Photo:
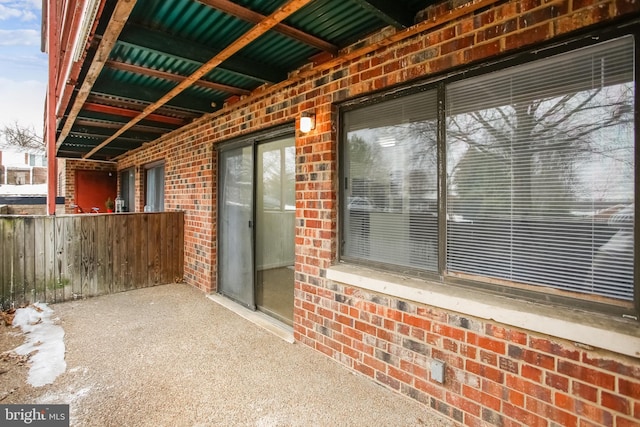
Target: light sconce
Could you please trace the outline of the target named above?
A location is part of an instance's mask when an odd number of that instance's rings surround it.
[[[311,112],[304,112],[301,114],[300,121],[300,131],[303,133],[307,133],[314,129],[315,129],[315,114]]]

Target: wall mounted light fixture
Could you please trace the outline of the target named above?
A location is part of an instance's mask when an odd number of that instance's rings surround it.
[[[301,115],[299,128],[302,133],[307,133],[314,129],[315,129],[315,114],[312,112],[303,112]]]

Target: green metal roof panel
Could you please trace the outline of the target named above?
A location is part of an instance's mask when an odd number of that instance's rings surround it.
[[[195,0],[138,0],[109,55],[109,62],[103,67],[92,88],[88,102],[95,104],[88,109],[82,108],[76,119],[83,119],[83,126],[72,126],[71,133],[61,145],[60,152],[89,151],[133,118],[130,110],[139,111],[162,98],[178,84],[179,76],[187,78],[255,25]],[[103,158],[120,154],[126,149],[177,127],[180,120],[186,123],[202,114],[220,108],[229,97],[240,90],[250,91],[266,83],[277,83],[286,79],[289,73],[308,63],[320,50],[314,43],[309,44],[278,32],[277,28],[269,31],[204,75],[201,80],[228,86],[228,90],[194,84],[154,112],[156,120],[144,119],[137,125],[145,131],[141,133],[128,131],[97,153],[96,157]],[[410,23],[418,10],[428,6],[432,0],[394,0],[390,2],[358,0],[314,0],[286,19],[283,23],[340,49],[394,22]],[[266,16],[286,4],[288,0],[230,0],[235,4]],[[106,38],[105,32],[116,2],[106,2],[96,32]],[[84,63],[80,81],[86,77],[94,54]],[[376,3],[388,11],[388,16],[376,8]],[[96,42],[89,51],[95,53]],[[59,131],[65,124],[64,119],[60,124]]]

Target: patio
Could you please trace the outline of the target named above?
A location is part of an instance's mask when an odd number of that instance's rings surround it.
[[[333,361],[303,345],[288,343],[205,297],[202,292],[183,284],[171,284],[58,304],[51,306],[65,332],[67,370],[51,384],[36,389],[26,384],[5,398],[1,403],[70,403],[71,425],[122,426],[148,426],[243,425],[268,426],[318,425],[446,426],[450,424],[417,402],[384,388],[361,376],[354,374]]]

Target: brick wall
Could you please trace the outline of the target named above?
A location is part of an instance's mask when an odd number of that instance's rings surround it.
[[[489,58],[541,43],[589,26],[639,16],[640,6],[637,0],[507,1],[479,0],[474,2],[448,1],[424,10],[417,25],[400,33],[388,28],[347,50],[346,57],[315,66],[308,65],[292,75],[287,82],[260,89],[213,114],[136,151],[119,162],[118,169],[136,166],[137,207],[143,206],[144,164],[163,159],[165,163],[165,209],[185,211],[185,282],[208,292],[216,289],[216,143],[278,124],[292,123],[302,111],[315,110],[318,127],[307,135],[296,135],[296,268],[294,338],[360,373],[466,425],[637,425],[640,421],[640,360],[469,316],[366,291],[326,279],[326,271],[336,259],[337,213],[337,149],[336,103]],[[434,383],[428,371],[429,361],[435,358],[446,361],[446,383]]]

